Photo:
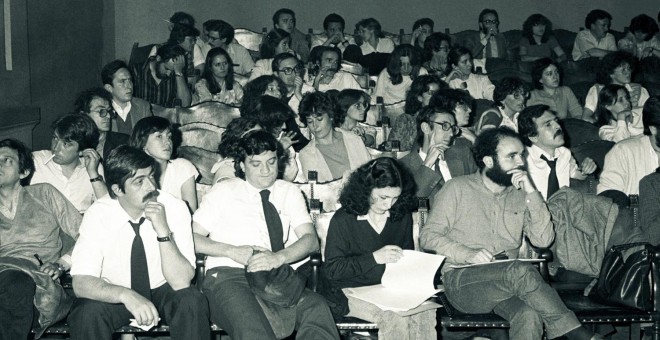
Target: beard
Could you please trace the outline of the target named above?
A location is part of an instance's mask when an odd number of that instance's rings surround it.
[[[507,187],[512,185],[512,182],[511,182],[513,174],[510,174],[503,170],[497,158],[494,158],[494,164],[493,168],[485,170],[485,175],[491,180],[495,183],[501,186]],[[526,171],[526,166],[519,166],[510,170],[519,170]]]

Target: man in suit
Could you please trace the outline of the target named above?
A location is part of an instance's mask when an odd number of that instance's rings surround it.
[[[400,160],[401,164],[412,173],[417,185],[417,196],[432,198],[448,180],[454,177],[475,173],[477,168],[470,146],[470,142],[463,138],[456,138],[459,131],[454,115],[449,112],[428,106],[421,110],[417,118],[417,146],[407,155]]]
[[[130,135],[132,131],[133,126],[141,119],[148,116],[152,116],[152,108],[150,103],[142,99],[133,96],[133,79],[127,64],[120,60],[114,60],[104,66],[101,72],[101,77],[103,84],[103,88],[112,95],[111,105],[118,117],[112,121],[112,131]]]
[[[470,50],[474,59],[493,58],[509,59],[508,48],[508,43],[505,36],[499,32],[499,17],[497,12],[493,9],[483,9],[479,16],[479,32],[463,40],[463,45]]]
[[[75,107],[74,112],[80,114],[86,114],[94,121],[99,131],[99,142],[96,148],[97,153],[102,155],[102,159],[106,159],[110,152],[115,148],[120,145],[128,143],[129,135],[111,131],[112,120],[115,114],[111,106],[113,98],[109,92],[102,88],[97,87],[82,92],[75,101]]]

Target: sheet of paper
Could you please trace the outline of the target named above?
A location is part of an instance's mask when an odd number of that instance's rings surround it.
[[[419,289],[430,290],[434,290],[433,281],[435,274],[442,263],[445,259],[445,256],[431,254],[410,250],[403,250],[404,255],[397,263],[387,263],[381,282],[383,286],[394,289],[410,289],[414,290]]]
[[[160,318],[154,323],[150,325],[139,325],[135,319],[133,318],[130,319],[131,323],[130,322],[129,326],[142,329],[142,330],[147,331],[148,331],[157,325],[160,320]]]
[[[393,289],[385,287],[381,285],[368,286],[344,289],[345,294],[376,305],[384,310],[401,311],[407,311],[420,305],[430,297],[434,295],[437,291],[433,289],[429,290],[409,289]]]
[[[545,260],[539,259],[507,259],[505,260],[498,260],[490,262],[476,264],[460,265],[450,265],[450,268],[458,269],[461,268],[468,268],[473,267],[484,266],[499,263],[501,263],[517,261],[533,263],[537,263]]]

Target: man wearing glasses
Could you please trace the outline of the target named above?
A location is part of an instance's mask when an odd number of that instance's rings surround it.
[[[504,35],[499,32],[499,17],[497,12],[493,9],[484,9],[479,16],[479,33],[469,37],[464,40],[463,45],[471,51],[474,59],[495,58],[509,59],[508,47],[508,43]]]
[[[429,106],[421,110],[417,118],[417,144],[410,153],[400,160],[401,164],[412,173],[417,185],[417,191],[416,196],[432,199],[445,183],[454,177],[475,173],[477,168],[470,146],[470,142],[463,138],[455,138],[460,130],[452,113]]]
[[[301,62],[292,54],[288,53],[282,53],[274,57],[272,65],[273,74],[282,80],[286,86],[288,92],[283,96],[282,100],[287,103],[296,114],[300,103],[304,94],[310,92],[314,92],[314,88],[304,83],[302,77],[304,74],[304,69]]]
[[[102,155],[102,159],[106,159],[110,152],[118,146],[128,143],[129,135],[111,131],[111,120],[116,118],[116,114],[111,106],[112,96],[109,92],[102,88],[92,88],[81,93],[75,101],[75,113],[84,114],[90,117],[94,121],[99,132],[99,141],[96,150],[99,155]]]
[[[234,27],[222,20],[213,20],[204,21],[202,39],[197,39],[194,49],[194,65],[197,70],[203,71],[206,57],[209,50],[215,47],[220,47],[227,51],[234,63],[234,73],[240,75],[248,75],[254,66],[254,62],[247,49],[237,43],[233,42],[234,38]]]

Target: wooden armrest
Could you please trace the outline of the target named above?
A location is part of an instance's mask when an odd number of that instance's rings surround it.
[[[539,263],[539,271],[545,282],[549,284],[550,280],[549,268],[548,264],[554,260],[554,256],[551,250],[547,248],[533,248],[538,255],[539,259],[545,260]]]
[[[196,260],[195,275],[192,281],[198,289],[202,290],[201,289],[204,280],[205,274],[205,261],[207,256],[204,254],[196,254]]]
[[[653,311],[656,312],[660,311],[660,247],[656,246],[653,254],[653,258],[651,264],[652,285],[653,293]]]
[[[315,293],[318,290],[319,272],[322,261],[321,252],[314,252],[309,255],[310,260],[309,260],[312,270],[310,279],[311,281],[311,288]]]

